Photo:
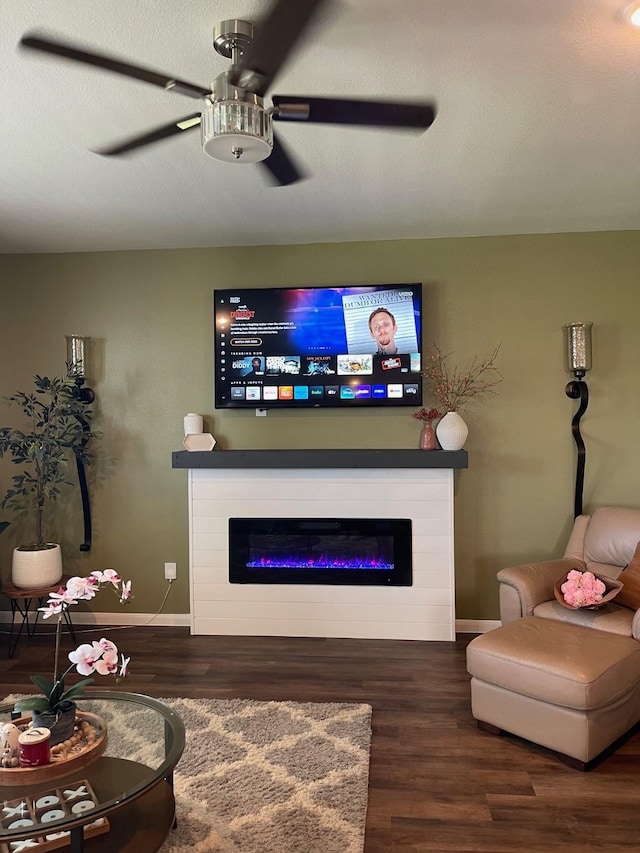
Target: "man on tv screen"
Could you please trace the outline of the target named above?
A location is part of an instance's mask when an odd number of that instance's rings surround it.
[[[392,355],[397,353],[398,349],[394,339],[397,332],[397,327],[394,315],[387,308],[381,307],[375,309],[370,315],[368,323],[371,336],[377,343],[377,355]]]
[[[264,376],[264,371],[261,357],[253,357],[251,361],[251,368],[248,372],[244,374],[246,377],[257,376]]]

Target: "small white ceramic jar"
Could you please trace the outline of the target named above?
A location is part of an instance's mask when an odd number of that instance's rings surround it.
[[[185,436],[192,434],[199,434],[203,432],[203,416],[193,413],[189,413],[184,418],[184,432]]]

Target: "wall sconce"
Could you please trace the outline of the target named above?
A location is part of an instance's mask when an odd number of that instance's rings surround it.
[[[90,404],[95,400],[95,394],[92,389],[83,387],[86,377],[88,345],[89,338],[77,335],[66,336],[67,348],[67,365],[68,375],[74,378],[78,389],[76,396],[83,402]]]
[[[572,432],[577,448],[578,453],[574,502],[574,518],[582,514],[582,505],[586,456],[586,448],[580,432],[580,421],[587,408],[589,399],[587,383],[583,379],[592,366],[592,347],[591,338],[592,322],[566,323],[563,327],[565,335],[566,368],[575,378],[565,386],[565,393],[571,399],[580,400],[578,408],[572,420]]]
[[[88,405],[95,401],[95,393],[90,387],[83,387],[86,377],[88,344],[89,338],[77,335],[66,336],[67,356],[67,368],[68,376],[74,379],[76,386],[74,394],[77,399]],[[92,538],[92,530],[90,504],[86,474],[82,457],[76,452],[76,462],[82,501],[84,525],[84,541],[80,546],[80,551],[87,552],[91,550]],[[88,419],[80,415],[75,415],[85,433],[90,433],[90,427]]]

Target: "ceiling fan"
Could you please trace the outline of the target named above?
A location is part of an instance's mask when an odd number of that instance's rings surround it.
[[[433,104],[298,96],[271,95],[272,106],[265,106],[264,97],[290,52],[315,13],[327,0],[277,0],[259,28],[247,21],[235,19],[223,21],[214,30],[214,48],[221,55],[232,60],[230,68],[220,74],[208,88],[102,54],[87,51],[67,43],[27,34],[19,42],[23,48],[40,51],[140,80],[201,101],[202,105],[199,111],[97,152],[107,156],[119,155],[200,126],[203,151],[210,157],[227,162],[262,163],[275,183],[286,186],[301,179],[302,174],[273,130],[273,120],[425,130],[434,122],[436,111]]]

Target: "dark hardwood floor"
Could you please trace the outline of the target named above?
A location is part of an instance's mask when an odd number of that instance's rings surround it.
[[[428,853],[546,853],[553,850],[568,853],[640,851],[640,734],[633,735],[614,754],[589,773],[573,770],[547,751],[510,736],[497,737],[478,730],[470,712],[469,679],[464,661],[468,635],[453,643],[424,643],[397,641],[226,637],[191,637],[187,629],[145,627],[115,631],[90,629],[90,640],[109,635],[131,659],[131,676],[120,687],[154,696],[239,697],[272,700],[368,702],[373,706],[373,734],[365,853]],[[53,658],[52,639],[37,636],[19,645],[14,658],[0,662],[0,692],[34,692],[28,674],[50,672]],[[110,679],[97,678],[101,689],[113,684]],[[6,656],[6,635],[2,651]]]

